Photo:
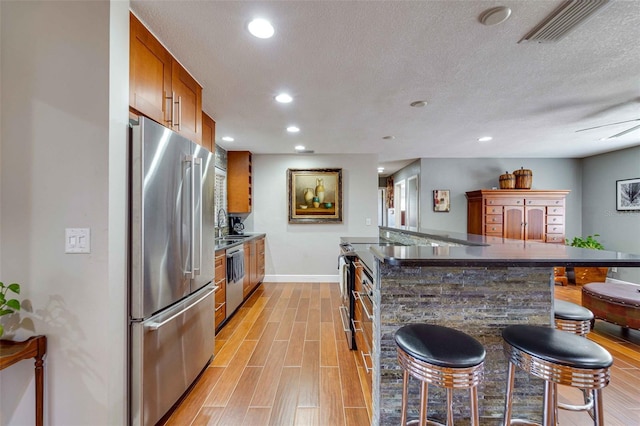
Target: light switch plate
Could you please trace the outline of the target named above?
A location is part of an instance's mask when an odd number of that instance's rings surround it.
[[[371,218],[366,218],[365,220],[365,224],[368,226],[372,225],[371,224]]]
[[[80,253],[90,253],[90,228],[65,228],[65,253],[69,253],[73,254]]]

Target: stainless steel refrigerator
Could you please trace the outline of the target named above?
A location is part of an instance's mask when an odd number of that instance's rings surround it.
[[[129,325],[129,377],[130,421],[132,425],[154,425],[175,403],[210,361],[214,351],[214,291],[214,155],[206,149],[151,120],[141,117],[138,124],[131,124],[129,154],[130,209],[129,226],[130,232]]]

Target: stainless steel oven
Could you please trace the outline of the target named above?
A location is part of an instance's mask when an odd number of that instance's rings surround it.
[[[355,349],[355,338],[352,320],[354,316],[355,301],[353,299],[353,293],[355,277],[355,260],[357,257],[353,251],[353,247],[348,244],[340,244],[339,266],[341,298],[341,304],[339,308],[341,320],[347,343],[350,350]]]

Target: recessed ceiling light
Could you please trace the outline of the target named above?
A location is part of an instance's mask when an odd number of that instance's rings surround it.
[[[503,6],[499,6],[487,10],[482,13],[479,18],[480,22],[485,25],[490,26],[502,23],[508,19],[511,13],[511,9],[507,7]]]
[[[248,23],[248,28],[249,32],[253,35],[258,38],[265,39],[272,37],[274,34],[274,29],[270,22],[264,19],[257,18]]]
[[[234,140],[234,138],[229,136],[225,136],[221,138],[224,141],[229,142],[233,142]]]
[[[487,142],[492,140],[493,138],[490,136],[484,136],[486,137],[481,137],[477,140],[480,142]]]
[[[276,101],[280,103],[288,103],[292,102],[293,98],[288,94],[286,93],[279,93],[275,98]]]
[[[299,145],[297,146],[295,146],[295,150],[298,151],[304,151],[306,149],[305,146]]]
[[[381,139],[387,140],[391,140],[395,139],[395,136],[389,135],[387,136],[385,136]]]
[[[377,171],[379,172],[377,173],[382,173],[384,171],[384,167],[378,167]]]
[[[300,131],[300,129],[298,127],[294,126],[288,126],[286,130],[291,133],[296,133]]]
[[[410,106],[418,108],[423,107],[427,105],[427,101],[421,100],[417,101],[415,101],[410,103]]]

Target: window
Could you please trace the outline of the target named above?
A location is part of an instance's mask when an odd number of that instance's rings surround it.
[[[215,187],[214,192],[215,214],[215,220],[216,228],[218,223],[226,225],[227,199],[227,194],[226,171],[217,167],[215,169]],[[218,212],[220,212],[220,209],[224,209],[224,217],[221,218],[222,222],[219,222],[218,216]]]

